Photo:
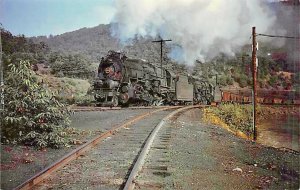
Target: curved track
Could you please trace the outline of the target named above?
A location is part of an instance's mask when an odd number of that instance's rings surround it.
[[[53,173],[59,169],[65,166],[69,163],[72,165],[71,161],[83,155],[89,150],[94,147],[96,148],[96,145],[102,141],[102,143],[106,141],[105,140],[110,138],[110,136],[114,135],[120,131],[122,130],[119,129],[126,128],[122,131],[128,129],[127,127],[134,124],[141,120],[144,120],[145,118],[162,111],[172,109],[179,108],[177,107],[164,107],[156,110],[141,114],[126,122],[113,128],[110,130],[98,136],[79,147],[63,157],[56,162],[46,168],[29,179],[14,189],[30,189],[35,188],[44,187],[42,181],[52,176],[54,176]],[[59,189],[61,189],[60,186]],[[68,189],[70,188],[65,188]]]
[[[101,107],[85,106],[73,106],[75,107],[71,107],[71,110],[75,112],[96,111],[102,111],[119,110],[124,110],[128,109],[132,110],[141,109],[156,109],[165,108],[169,108],[172,106],[141,106],[125,107]]]
[[[166,116],[155,128],[148,139],[140,154],[131,171],[124,188],[126,190],[131,190],[135,188],[136,179],[142,168],[149,153],[150,149],[154,149],[162,151],[167,148],[165,147],[168,142],[170,138],[170,128],[166,128],[162,129],[164,125],[180,113],[193,108],[198,108],[201,106],[187,106],[189,107],[184,107],[177,110]],[[156,169],[164,171],[161,173],[163,176],[165,167],[162,165],[158,166],[155,166],[151,169]],[[160,138],[158,138],[158,133],[160,136]]]

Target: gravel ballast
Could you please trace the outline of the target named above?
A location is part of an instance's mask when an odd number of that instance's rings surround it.
[[[220,127],[204,123],[202,119],[202,112],[199,108],[184,113],[176,120],[170,124],[165,128],[172,128],[170,134],[170,141],[167,150],[163,150],[167,152],[162,159],[164,162],[164,172],[156,172],[156,176],[160,175],[163,184],[162,189],[299,189],[299,155],[296,153],[287,152],[242,139],[237,137]],[[150,177],[147,183],[145,187],[149,187]],[[145,189],[141,184],[140,189]]]
[[[136,181],[136,189],[271,189],[299,189],[299,154],[295,152],[285,151],[263,145],[237,137],[219,126],[208,124],[203,121],[201,109],[193,109],[182,114],[162,127],[158,137],[149,153],[144,166]],[[145,138],[138,139],[139,135],[145,133],[137,130],[132,131],[133,127],[150,125],[154,127],[165,116],[172,111],[164,111],[135,124],[131,127],[126,128],[107,139],[101,147],[95,152],[91,151],[60,170],[52,176],[46,185],[39,188],[68,189],[97,189],[101,188],[110,189],[119,189],[122,185],[127,174],[128,167],[132,165],[139,147],[143,144]],[[42,151],[36,151],[27,147],[19,147],[1,146],[1,189],[10,189],[20,183],[58,158],[77,146],[58,150],[49,149]],[[151,112],[148,110],[120,110],[100,112],[79,112],[72,116],[73,127],[86,131],[91,130],[90,138],[94,135],[99,134],[122,122],[143,112]],[[136,136],[136,138],[128,139]]]
[[[6,145],[1,145],[1,189],[5,190],[8,189],[12,189],[43,169],[83,143],[121,123],[143,113],[151,112],[153,109],[124,109],[120,110],[95,111],[91,112],[76,112],[70,116],[72,122],[70,126],[80,131],[71,137],[77,142],[69,147],[64,147],[60,149],[53,149],[49,148],[41,150],[37,150],[31,147],[15,145],[16,146]]]

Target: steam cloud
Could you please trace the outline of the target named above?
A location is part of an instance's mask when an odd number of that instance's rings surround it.
[[[117,10],[114,18],[114,22],[118,23],[117,28],[115,32],[122,41],[132,39],[137,36],[145,37],[150,36],[154,38],[160,36],[163,38],[172,39],[172,43],[177,44],[170,54],[171,57],[191,65],[197,59],[203,61],[214,57],[221,53],[232,55],[244,45],[251,43],[250,39],[251,35],[251,27],[256,26],[260,33],[265,33],[274,25],[276,18],[264,0],[175,0],[116,0],[115,5]]]

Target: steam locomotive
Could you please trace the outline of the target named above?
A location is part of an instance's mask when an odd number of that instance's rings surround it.
[[[128,58],[124,53],[110,50],[106,56],[101,59],[98,69],[97,75],[93,85],[94,93],[94,97],[98,106],[116,106],[120,105],[125,106],[130,104],[141,105],[167,105],[190,104],[198,104],[196,103],[208,104],[213,101],[215,88],[210,84],[198,78],[193,77],[187,74],[174,73],[173,71],[166,69],[156,67],[145,60]]]

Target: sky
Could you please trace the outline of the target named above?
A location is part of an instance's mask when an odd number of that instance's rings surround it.
[[[5,29],[8,30],[15,35],[23,34],[28,37],[35,36],[45,35],[47,36],[51,34],[54,35],[76,30],[85,27],[93,27],[102,24],[107,24],[111,21],[115,11],[113,4],[113,0],[0,0],[0,22]]]

